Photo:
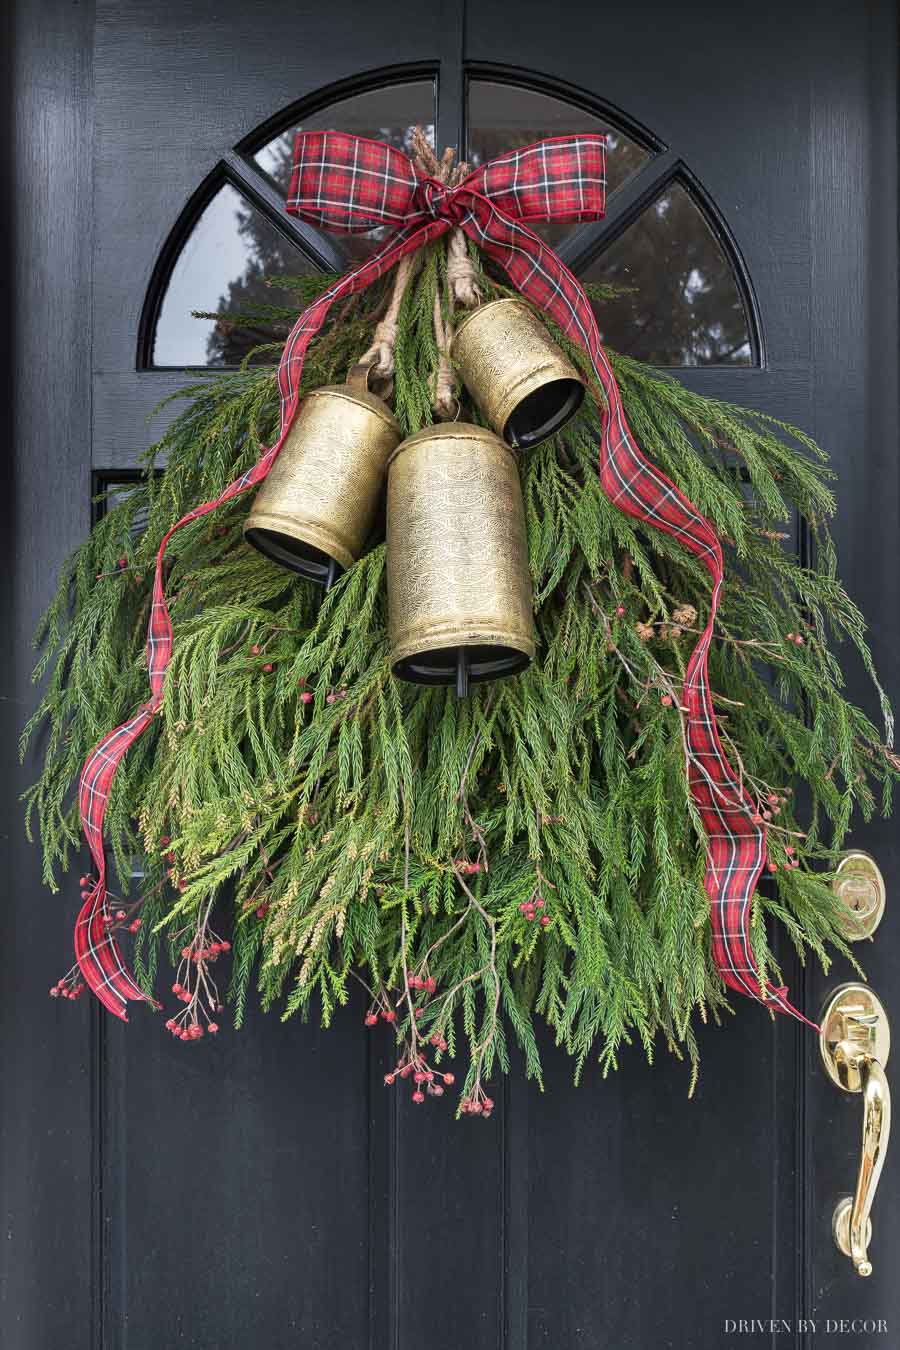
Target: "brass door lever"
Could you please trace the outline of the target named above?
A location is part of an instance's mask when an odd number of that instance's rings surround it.
[[[833,1235],[840,1250],[849,1256],[859,1276],[869,1276],[873,1268],[867,1254],[873,1228],[870,1215],[886,1152],[890,1133],[890,1094],[884,1069],[890,1050],[890,1031],[886,1012],[878,999],[866,985],[852,983],[839,986],[829,998],[822,1016],[820,1028],[820,1049],[827,1073],[842,1090],[863,1095],[862,1153],[855,1193],[838,1201],[832,1220]]]

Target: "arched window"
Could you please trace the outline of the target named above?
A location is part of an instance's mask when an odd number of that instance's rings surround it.
[[[689,168],[648,131],[587,97],[509,77],[466,75],[464,92],[465,158],[474,165],[516,146],[571,131],[604,131],[608,137],[608,211],[604,221],[587,225],[546,225],[541,230],[579,277],[612,286],[612,295],[595,305],[602,338],[614,349],[665,367],[758,365],[760,347],[749,286],[735,245],[725,225]],[[287,215],[283,206],[296,130],[333,127],[407,146],[412,127],[422,125],[432,137],[438,120],[437,81],[432,75],[396,78],[290,109],[266,123],[225,157],[187,206],[158,262],[144,308],[137,365],[144,369],[234,366],[260,342],[280,342],[287,334],[287,323],[268,320],[267,309],[293,305],[292,280],[316,270],[342,271],[379,245],[379,231],[365,236],[330,236]]]

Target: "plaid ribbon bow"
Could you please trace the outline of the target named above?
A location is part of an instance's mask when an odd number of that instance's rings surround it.
[[[97,869],[97,880],[79,915],[75,935],[76,956],[86,983],[109,1010],[126,1021],[127,1000],[146,997],[136,984],[107,925],[106,870],[102,833],[106,805],[116,768],[159,709],[172,648],[172,629],[163,591],[162,563],[171,534],[265,479],[294,418],[306,350],[335,302],[367,287],[405,256],[457,226],[503,268],[517,289],[587,352],[607,403],[600,411],[599,476],[606,495],[624,513],[676,538],[708,569],[712,586],[708,621],[688,664],[683,688],[690,789],[708,838],[706,885],[711,907],[713,960],[726,985],[803,1021],[808,1020],[787,1001],[787,989],[762,985],[749,938],[751,899],[766,858],[766,827],[753,822],[754,806],[729,763],[719,739],[707,676],[707,660],[723,579],[722,549],[713,527],[667,477],[641,454],[628,426],[616,381],[602,346],[592,309],[576,278],[525,221],[580,222],[604,216],[607,149],[603,135],[560,136],[506,154],[476,169],[453,188],[421,174],[401,152],[382,142],[333,131],[298,133],[286,210],[328,231],[356,233],[387,225],[394,231],[376,254],[332,285],[299,317],[284,347],[278,374],[281,415],[279,440],[215,500],[199,505],[177,522],[161,541],[157,557],[147,649],[151,698],[130,720],[105,737],[90,753],[81,772],[79,799],[84,832]]]

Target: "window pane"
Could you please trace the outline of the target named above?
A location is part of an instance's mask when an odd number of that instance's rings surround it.
[[[624,293],[593,303],[603,340],[617,350],[661,366],[697,366],[713,364],[751,364],[753,359],[748,321],[740,292],[730,264],[698,206],[685,188],[673,183],[617,238],[582,271],[582,279],[622,287]]]
[[[238,364],[250,349],[264,342],[284,340],[289,330],[289,320],[266,317],[249,318],[244,326],[237,326],[242,311],[278,307],[300,308],[289,288],[269,285],[266,280],[306,275],[315,270],[311,262],[273,227],[263,215],[228,184],[213,197],[195,225],[178,258],[167,287],[156,328],[153,356],[154,366],[221,366]],[[236,316],[234,321],[194,319],[191,311],[204,311]],[[270,352],[259,359],[274,363],[276,356]]]
[[[286,194],[289,186],[294,138],[298,131],[335,129],[385,141],[408,154],[411,133],[417,125],[422,127],[433,146],[435,130],[435,83],[430,79],[387,86],[355,95],[314,112],[266,144],[254,156],[255,162]],[[346,254],[348,261],[358,260],[371,254],[387,232],[384,228],[360,236],[332,235],[328,238]]]
[[[565,101],[526,88],[480,80],[470,80],[467,91],[468,114],[467,158],[475,166],[510,150],[546,138],[574,132],[606,133],[607,137],[607,192],[610,197],[649,160],[651,153],[608,122]],[[577,227],[569,224],[535,226],[543,238],[556,245]]]

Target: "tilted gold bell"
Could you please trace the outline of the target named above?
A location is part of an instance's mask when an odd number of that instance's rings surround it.
[[[472,312],[459,326],[452,343],[451,354],[465,385],[484,417],[507,444],[517,449],[534,446],[560,430],[581,406],[585,387],[582,378],[530,307],[523,300],[508,298],[487,303]]]
[[[367,370],[354,367],[346,385],[323,387],[304,397],[286,439],[268,475],[261,486],[244,527],[244,538],[268,557],[320,584],[329,585],[358,559],[369,536],[378,507],[390,454],[401,441],[401,430],[386,404],[367,389]]]
[[[403,442],[392,455],[388,472],[387,509],[387,565],[390,659],[394,674],[409,681],[434,685],[456,683],[459,695],[465,695],[469,680],[486,680],[516,674],[527,666],[535,654],[532,595],[523,500],[517,464],[511,450],[488,430],[474,425],[449,423],[429,427]]]

